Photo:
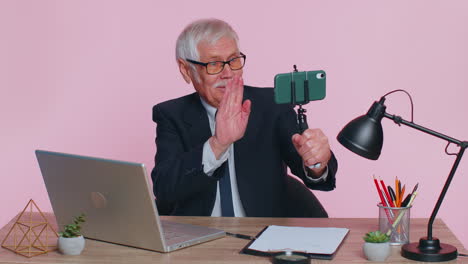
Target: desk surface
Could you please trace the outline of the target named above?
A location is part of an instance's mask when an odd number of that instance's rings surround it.
[[[66,256],[53,252],[31,258],[24,257],[0,247],[0,263],[127,263],[131,264],[135,263],[198,263],[202,264],[217,263],[270,263],[268,258],[241,254],[237,253],[249,242],[247,240],[231,237],[226,237],[169,253],[160,253],[91,240],[86,240],[86,247],[80,256]],[[362,263],[366,261],[361,249],[363,244],[362,235],[367,232],[378,229],[378,219],[360,218],[334,218],[324,219],[302,218],[232,218],[210,217],[172,217],[164,216],[163,219],[179,222],[213,227],[222,229],[228,232],[255,235],[267,225],[303,226],[308,227],[344,227],[349,228],[350,232],[331,263]],[[442,220],[437,219],[434,224],[433,234],[439,238],[441,242],[451,244],[457,247],[460,252],[466,252],[461,243],[449,229]],[[411,219],[410,240],[415,243],[419,238],[426,235],[427,219],[415,219]],[[400,256],[398,247],[394,246],[391,254],[386,263],[417,263],[414,261],[408,260]],[[11,223],[0,229],[0,243],[4,239],[12,224]],[[467,258],[462,257],[457,260],[444,263],[459,263],[468,262]],[[328,263],[330,260],[314,260],[313,263]],[[51,213],[46,215],[51,218]]]

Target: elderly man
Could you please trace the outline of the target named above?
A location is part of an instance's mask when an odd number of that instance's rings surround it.
[[[215,19],[205,19],[196,21],[186,27],[178,38],[176,46],[176,58],[180,72],[187,83],[192,83],[196,93],[161,103],[153,107],[153,119],[157,124],[155,167],[152,172],[152,177],[158,210],[161,214],[203,216],[258,216],[279,217],[284,216],[288,206],[286,201],[287,167],[311,189],[328,191],[335,188],[335,175],[337,168],[337,163],[330,149],[327,138],[320,129],[308,129],[301,135],[297,134],[296,113],[291,105],[275,105],[273,97],[273,89],[244,86],[242,77],[246,56],[240,51],[238,37],[235,31],[226,22]],[[322,166],[312,166],[318,163]]]

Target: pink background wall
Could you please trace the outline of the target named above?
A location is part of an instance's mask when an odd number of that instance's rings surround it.
[[[248,56],[245,72],[246,84],[272,87],[274,74],[292,71],[292,65],[297,64],[300,70],[325,69],[328,74],[327,100],[308,104],[310,126],[322,128],[329,137],[340,166],[336,191],[327,193],[316,192],[332,217],[376,217],[378,199],[372,180],[373,173],[390,183],[397,175],[410,189],[419,181],[420,191],[412,212],[412,217],[428,217],[453,161],[452,157],[444,154],[445,142],[406,127],[399,127],[384,119],[385,144],[380,161],[368,161],[353,154],[339,145],[335,138],[340,129],[351,119],[364,113],[374,100],[392,89],[405,89],[412,94],[415,104],[415,122],[462,140],[468,139],[467,107],[468,85],[468,3],[464,1],[294,1],[239,1],[228,4],[218,1],[63,1],[0,1],[0,119],[1,123],[0,152],[0,225],[6,224],[32,197],[45,212],[51,208],[34,153],[36,148],[146,163],[149,171],[153,165],[155,126],[151,119],[151,109],[154,104],[192,92],[179,75],[174,58],[174,48],[176,37],[185,25],[197,18],[216,17],[224,19],[233,25],[240,35],[242,51]],[[467,248],[468,240],[467,212],[468,158],[464,158],[439,214]],[[409,99],[403,94],[394,94],[387,98],[388,112],[398,114],[409,120]]]

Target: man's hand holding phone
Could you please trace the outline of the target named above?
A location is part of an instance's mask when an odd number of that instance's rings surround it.
[[[318,177],[323,174],[329,161],[331,157],[331,153],[330,146],[328,142],[328,139],[322,131],[322,130],[317,128],[315,129],[309,129],[305,130],[302,134],[293,134],[292,141],[298,153],[302,158],[305,166],[309,167],[312,172]],[[319,162],[322,165],[319,167],[312,167]]]

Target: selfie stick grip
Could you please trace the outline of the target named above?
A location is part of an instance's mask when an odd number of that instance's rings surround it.
[[[297,118],[298,126],[299,133],[302,134],[307,128],[308,130],[307,118],[305,114],[304,115],[305,109],[299,108],[298,110],[298,114]]]
[[[305,108],[304,110],[300,104],[299,107],[297,117],[297,121],[299,133],[302,134],[307,128],[308,130],[307,118],[305,114],[306,110]],[[316,163],[308,167],[312,169],[321,167],[321,163]]]

